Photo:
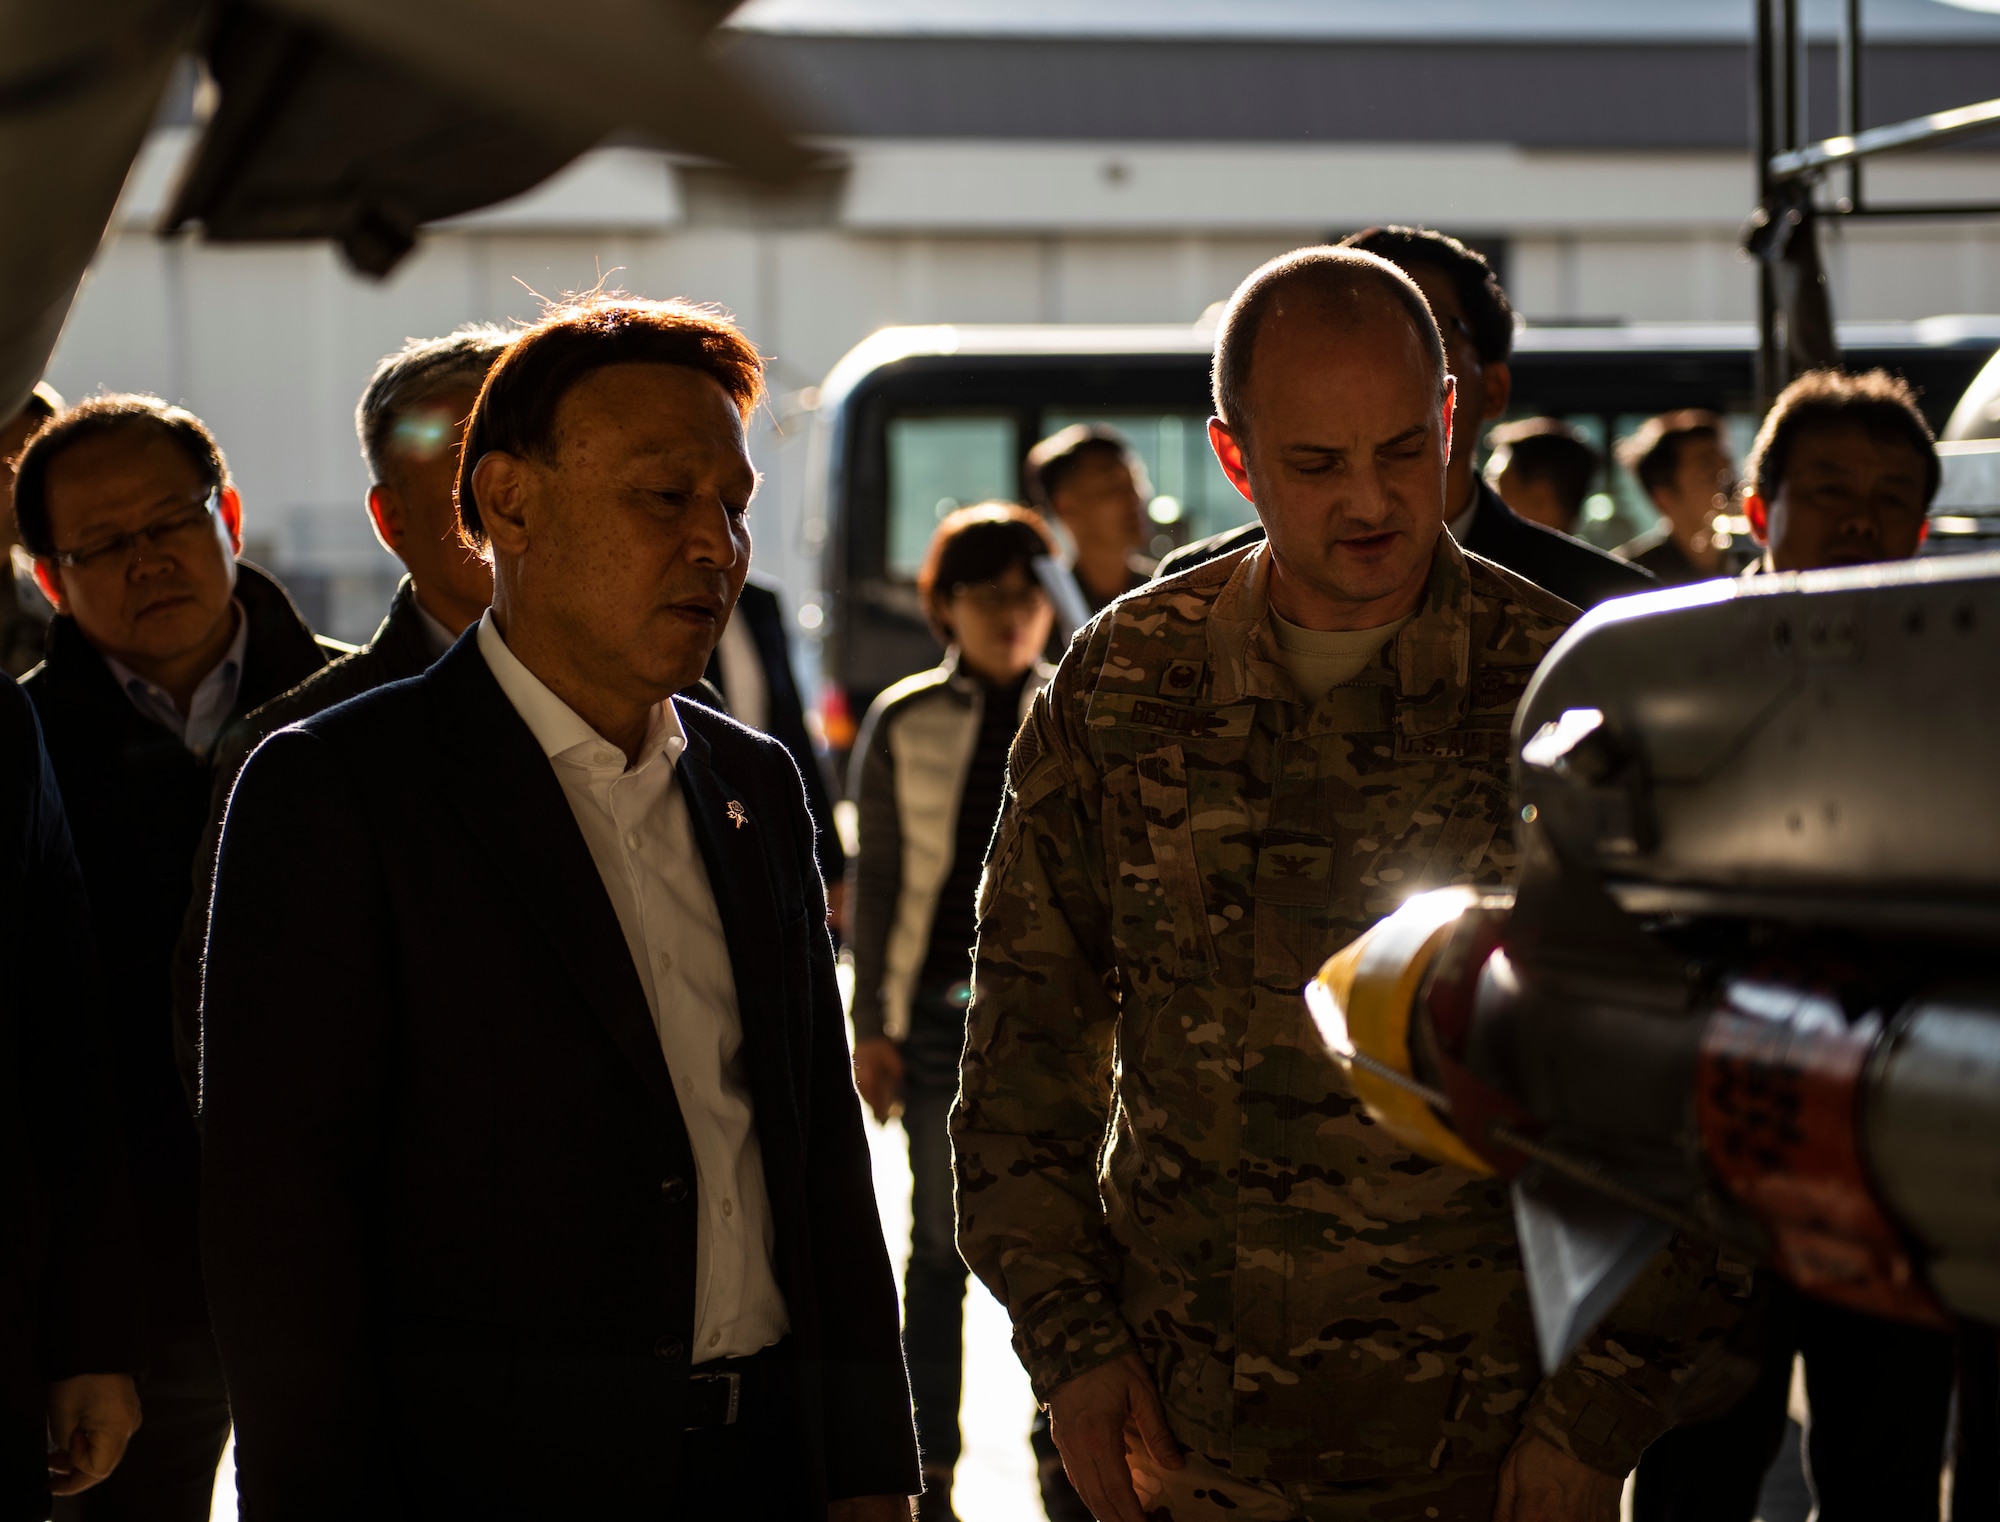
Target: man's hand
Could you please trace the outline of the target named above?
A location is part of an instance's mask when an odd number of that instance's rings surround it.
[[[1130,1353],[1059,1385],[1049,1402],[1051,1433],[1072,1484],[1094,1516],[1105,1522],[1144,1522],[1144,1512],[1133,1487],[1125,1456],[1127,1449],[1144,1449],[1154,1463],[1165,1470],[1185,1467],[1181,1451],[1169,1427],[1149,1371],[1137,1354]]]
[[[1571,1458],[1553,1445],[1531,1433],[1523,1432],[1502,1464],[1494,1522],[1619,1522],[1623,1481]]]
[[[870,1037],[857,1042],[853,1058],[856,1087],[878,1123],[886,1123],[900,1098],[905,1074],[904,1062],[897,1043],[886,1037]]]
[[[913,1500],[906,1496],[889,1495],[852,1498],[831,1502],[828,1508],[828,1522],[910,1522],[913,1515]]]
[[[48,1389],[49,1434],[50,1448],[47,1460],[51,1494],[65,1497],[85,1490],[107,1478],[121,1459],[132,1435],[142,1423],[140,1405],[133,1379],[126,1374],[86,1374],[55,1382]]]

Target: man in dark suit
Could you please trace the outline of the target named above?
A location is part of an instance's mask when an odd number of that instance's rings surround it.
[[[115,1477],[74,1502],[77,1517],[206,1522],[230,1415],[209,1321],[196,1240],[200,1146],[173,1059],[172,963],[210,800],[213,753],[232,725],[348,647],[319,643],[277,583],[238,559],[243,507],[215,438],[197,418],[154,397],[95,397],[57,416],[36,434],[18,462],[14,504],[22,543],[34,555],[37,580],[57,610],[44,663],[22,682],[38,710],[88,892],[107,996],[106,1043],[140,1220],[140,1289],[147,1340],[146,1422]]]
[[[247,764],[226,813],[211,922],[204,1001],[204,1239],[218,1331],[238,1415],[239,1492],[245,1521],[413,1517],[678,1516],[861,1522],[907,1519],[918,1472],[892,1278],[878,1222],[804,797],[793,764],[776,743],[675,694],[699,677],[747,571],[752,470],[742,428],[763,389],[756,349],[727,321],[692,305],[598,297],[550,312],[500,357],[468,426],[459,486],[460,519],[495,565],[494,606],[437,666],[272,736]]]
[[[175,1050],[191,1106],[199,1109],[199,1005],[202,956],[224,807],[248,754],[271,733],[384,684],[420,675],[483,613],[491,598],[491,567],[459,537],[454,494],[460,442],[485,374],[512,335],[497,327],[470,324],[438,339],[412,340],[378,364],[356,410],[356,429],[372,477],[365,504],[378,540],[407,567],[384,620],[366,646],[334,661],[232,727],[217,749],[209,824],[195,859],[194,887],[175,957]]]
[[[747,580],[704,674],[721,694],[731,716],[769,735],[785,747],[800,771],[814,825],[820,874],[838,915],[838,897],[843,894],[847,858],[833,823],[831,795],[824,768],[806,725],[803,704],[791,663],[784,611],[778,590],[754,577]]]
[[[1092,614],[1127,592],[1147,584],[1156,567],[1141,551],[1148,538],[1146,507],[1151,490],[1144,463],[1124,434],[1106,424],[1073,424],[1038,442],[1028,453],[1023,472],[1035,506],[1046,516],[1061,523],[1074,548],[1073,575]]]
[[[1480,254],[1445,234],[1404,227],[1383,227],[1352,234],[1341,244],[1378,255],[1406,272],[1422,291],[1440,328],[1457,388],[1451,455],[1447,469],[1448,528],[1462,549],[1490,560],[1581,608],[1655,587],[1651,574],[1568,536],[1519,517],[1477,474],[1477,453],[1482,426],[1504,415],[1511,397],[1512,308],[1491,266]],[[1162,561],[1158,575],[1172,575],[1262,539],[1262,526],[1255,523],[1184,547]]]
[[[1730,573],[1729,537],[1717,522],[1735,507],[1738,474],[1728,448],[1726,422],[1717,412],[1685,409],[1653,417],[1619,447],[1619,459],[1639,482],[1661,517],[1656,527],[1618,547],[1618,556],[1651,572],[1664,585],[1683,585]]]
[[[93,1027],[96,958],[86,898],[60,798],[32,705],[10,678],[0,677],[0,959],[10,985],[0,1005],[0,1224],[9,1248],[0,1255],[0,1522],[39,1522],[48,1516],[50,1492],[79,1494],[112,1472],[140,1421],[132,1374],[144,1361],[133,1289],[130,1203],[117,1124]]]

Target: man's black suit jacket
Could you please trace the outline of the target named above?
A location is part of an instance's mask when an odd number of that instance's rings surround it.
[[[211,923],[204,1005],[204,1243],[214,1315],[237,1424],[239,1485],[246,1522],[366,1516],[671,1516],[693,1331],[697,1209],[694,1159],[651,1015],[617,918],[550,764],[468,636],[424,676],[380,689],[271,737],[247,763],[225,819]],[[915,1491],[919,1479],[890,1268],[879,1227],[807,816],[795,768],[775,742],[689,702],[677,704],[689,739],[677,772],[727,933],[776,1240],[775,1259],[805,1377],[800,1449],[771,1459],[834,1497]]]
[[[213,758],[208,822],[193,861],[192,887],[174,957],[173,1009],[175,1056],[190,1111],[199,1111],[201,961],[205,945],[216,858],[226,804],[241,769],[258,744],[274,732],[382,685],[420,675],[438,656],[415,599],[414,581],[407,574],[400,583],[384,620],[366,645],[339,657],[257,708],[220,735]]]
[[[815,830],[820,874],[824,883],[841,883],[846,872],[846,856],[833,822],[831,794],[825,771],[806,725],[802,698],[793,672],[781,601],[777,590],[750,579],[744,585],[732,616],[743,619],[759,656],[768,694],[766,731],[790,752],[801,774]],[[734,703],[736,697],[728,691],[718,656],[712,655],[705,675],[723,695],[725,703]]]
[[[176,1063],[173,1009],[174,952],[191,894],[192,871],[209,811],[213,763],[188,751],[181,738],[137,711],[104,659],[69,617],[57,617],[51,629],[48,658],[21,685],[36,705],[87,888],[106,997],[104,1025],[108,1060],[140,1223],[141,1295],[148,1336],[160,1341],[208,1326],[198,1249],[199,1143]],[[316,638],[277,581],[239,561],[236,588],[250,627],[236,701],[218,747],[251,710],[321,669],[340,646]]]
[[[1658,589],[1652,574],[1572,537],[1523,519],[1483,482],[1479,485],[1476,509],[1460,548],[1496,563],[1583,610],[1615,597]],[[1253,523],[1182,547],[1163,560],[1156,575],[1163,579],[1263,539],[1262,524]]]
[[[53,772],[29,698],[0,674],[0,962],[8,983],[0,1005],[0,1478],[0,1522],[47,1518],[48,1383],[80,1374],[138,1371],[144,1363],[136,1290],[134,1226],[118,1124],[95,1027],[96,954],[90,931],[90,910]]]

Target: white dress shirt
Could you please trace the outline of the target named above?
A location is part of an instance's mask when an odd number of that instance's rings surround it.
[[[655,707],[640,758],[632,765],[511,653],[488,610],[479,624],[476,642],[503,692],[547,755],[611,900],[647,998],[694,1154],[699,1204],[693,1363],[752,1354],[782,1338],[790,1325],[773,1266],[774,1228],[741,1048],[743,1037],[731,962],[719,912],[675,771],[687,739],[670,700]]]
[[[412,605],[417,615],[425,638],[435,657],[441,658],[455,643],[459,636],[431,614],[413,595]]]
[[[770,705],[768,679],[754,638],[743,618],[733,615],[725,625],[717,650],[723,694],[731,716],[749,728],[764,731],[768,725]]]
[[[1468,505],[1448,522],[1447,526],[1454,540],[1462,546],[1474,523],[1481,500],[1481,495],[1475,487]]]
[[[162,687],[141,676],[107,654],[104,660],[128,699],[141,714],[179,737],[189,751],[200,757],[208,754],[237,701],[247,644],[248,620],[240,601],[231,600],[236,623],[234,636],[221,661],[203,678],[193,694],[185,717],[170,694]]]

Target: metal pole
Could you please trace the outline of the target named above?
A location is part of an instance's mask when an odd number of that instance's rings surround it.
[[[1841,62],[1840,134],[1851,138],[1861,131],[1863,106],[1861,0],[1846,0],[1841,35]],[[1857,160],[1849,168],[1848,197],[1849,210],[1860,210],[1864,204],[1861,162]]]
[[[1804,29],[1801,25],[1799,0],[1783,0],[1784,113],[1782,150],[1796,149],[1811,139],[1805,123],[1808,91]]]
[[[1757,21],[1754,72],[1756,96],[1756,147],[1759,206],[1766,217],[1774,215],[1774,189],[1768,166],[1778,147],[1779,65],[1774,8],[1785,0],[1755,0]],[[1777,333],[1778,313],[1774,275],[1769,261],[1756,260],[1759,337],[1755,379],[1760,412],[1768,408],[1781,386]]]

